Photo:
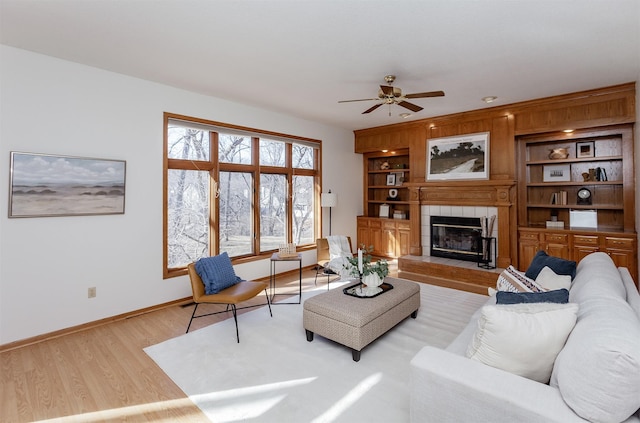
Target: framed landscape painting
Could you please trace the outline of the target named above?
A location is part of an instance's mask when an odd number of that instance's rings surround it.
[[[126,161],[116,160],[88,158],[31,153],[11,152],[10,168],[9,218],[25,217],[124,214]]]
[[[429,139],[427,147],[427,180],[485,179],[489,179],[489,132],[449,137]]]

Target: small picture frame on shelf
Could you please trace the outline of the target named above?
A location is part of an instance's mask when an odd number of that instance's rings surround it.
[[[395,175],[395,185],[397,186],[401,186],[404,181],[404,172],[393,172],[392,175]]]
[[[545,165],[543,168],[543,182],[566,182],[571,180],[570,169],[570,164],[561,164],[559,165]]]
[[[588,141],[584,142],[576,142],[576,158],[589,158],[594,157],[595,153],[595,145],[594,141]]]
[[[386,176],[386,185],[389,186],[395,186],[396,184],[396,175],[395,173],[391,173]]]

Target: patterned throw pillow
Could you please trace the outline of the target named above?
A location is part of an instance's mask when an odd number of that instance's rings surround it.
[[[202,280],[205,286],[205,293],[208,295],[215,294],[241,281],[241,278],[237,277],[234,270],[230,259],[226,251],[218,256],[200,258],[195,264],[196,271]]]
[[[509,266],[498,276],[496,288],[498,291],[521,292],[541,292],[545,291],[536,281],[527,277],[512,266]]]

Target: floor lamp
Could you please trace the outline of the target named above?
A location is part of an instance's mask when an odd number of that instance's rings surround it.
[[[332,207],[336,207],[337,205],[337,194],[333,193],[329,189],[328,193],[322,193],[321,196],[321,207],[325,208],[328,207],[329,209],[329,235],[331,235],[331,211]]]

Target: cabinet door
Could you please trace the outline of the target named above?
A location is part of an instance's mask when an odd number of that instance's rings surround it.
[[[599,243],[599,237],[594,235],[573,235],[573,255],[572,259],[577,262],[578,262],[588,255],[592,253],[600,250]]]
[[[372,245],[371,240],[370,234],[369,223],[367,219],[358,219],[357,236],[357,244],[352,246],[353,249],[356,250],[362,245],[363,245],[367,248]]]
[[[403,223],[398,223],[397,236],[397,244],[396,249],[397,257],[409,255],[410,247],[410,225],[407,223],[401,222]]]
[[[637,265],[635,244],[635,240],[631,238],[611,237],[607,236],[605,240],[606,251],[612,259],[617,267],[626,267],[634,278],[634,280],[637,276]]]
[[[381,224],[379,220],[371,220],[369,227],[369,238],[370,244],[366,247],[373,246],[373,255],[381,256],[384,255],[383,241],[382,236],[382,228]]]
[[[389,257],[396,257],[396,226],[394,222],[384,222],[382,229],[382,239],[383,255]]]
[[[535,232],[521,232],[519,235],[519,257],[518,265],[519,270],[524,271],[528,268],[534,257],[538,251],[540,246],[539,238],[539,234]]]
[[[545,241],[545,249],[548,255],[549,255],[565,259],[571,259],[570,250],[569,252],[568,236],[567,234],[551,233],[547,233],[544,235]]]

